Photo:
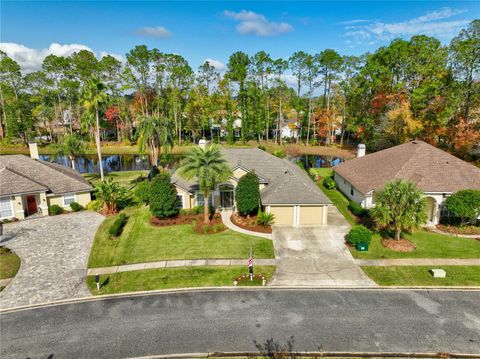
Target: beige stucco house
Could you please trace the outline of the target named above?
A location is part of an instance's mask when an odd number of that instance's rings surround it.
[[[66,210],[70,210],[70,203],[76,202],[83,206],[89,203],[91,199],[90,192],[93,188],[79,173],[72,169],[64,166],[32,158],[22,155],[2,155],[0,159],[0,220],[17,218],[23,219],[29,216],[47,216],[49,207],[54,204],[58,205]]]
[[[339,189],[351,200],[356,202],[368,209],[375,205],[373,196],[374,192],[384,187],[385,183],[399,178],[416,184],[424,193],[428,206],[428,221],[434,224],[438,224],[440,219],[445,199],[452,194],[463,189],[480,189],[480,168],[462,160],[446,152],[419,140],[416,140],[370,154],[365,155],[364,145],[359,145],[357,158],[341,163],[333,168],[335,180]]]
[[[304,171],[295,164],[288,160],[279,158],[259,149],[244,148],[240,149],[222,149],[222,153],[229,163],[233,173],[228,181],[217,186],[208,202],[218,210],[235,208],[235,189],[240,178],[252,170],[258,176],[262,210],[275,214],[275,225],[299,226],[304,225],[322,225],[327,224],[327,218],[328,208],[332,203],[320,190]],[[172,181],[176,188],[182,208],[188,209],[197,206],[204,206],[204,198],[199,192],[198,184],[194,182],[189,182],[182,179],[175,173],[172,177]]]

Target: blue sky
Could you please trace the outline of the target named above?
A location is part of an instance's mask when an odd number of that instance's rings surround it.
[[[258,50],[268,51],[274,58],[282,57],[286,58],[295,51],[301,50],[315,54],[326,48],[332,48],[343,54],[360,54],[367,51],[373,51],[396,37],[408,38],[416,34],[434,35],[445,43],[470,21],[480,17],[480,2],[442,1],[380,1],[290,2],[258,1],[234,2],[221,1],[207,2],[168,1],[156,2],[129,1],[85,2],[41,2],[1,1],[1,23],[0,48],[19,62],[25,70],[36,70],[46,54],[67,55],[76,50],[84,48],[91,49],[99,57],[106,53],[122,56],[135,45],[142,44],[157,48],[164,52],[183,54],[195,69],[206,59],[215,60],[219,68],[228,61],[228,56],[239,49],[253,55]]]

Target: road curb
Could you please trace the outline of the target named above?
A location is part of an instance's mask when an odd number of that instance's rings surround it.
[[[307,352],[293,352],[283,353],[291,356],[292,357],[306,357],[319,358],[323,357],[332,358],[380,358],[384,357],[395,358],[471,358],[478,359],[479,354],[449,353],[422,353],[404,352],[405,353],[396,352],[313,352],[305,351]],[[210,353],[188,353],[180,354],[158,355],[135,357],[131,357],[127,359],[162,359],[213,358],[246,357],[268,357],[268,354],[260,352],[212,352]]]
[[[335,286],[280,286],[258,287],[229,287],[203,287],[164,289],[148,291],[142,291],[103,295],[66,299],[36,304],[0,309],[0,314],[40,308],[70,304],[79,304],[89,302],[122,298],[130,298],[144,296],[193,293],[210,292],[215,292],[254,291],[297,291],[301,290],[306,291],[345,291],[349,290],[368,291],[434,291],[457,292],[480,292],[480,287],[459,287],[417,286],[404,287],[384,286],[371,287],[359,286],[345,286],[341,287]]]

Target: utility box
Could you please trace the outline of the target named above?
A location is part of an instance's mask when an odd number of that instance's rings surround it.
[[[355,244],[355,249],[358,251],[368,251],[368,244],[366,243],[360,242]]]
[[[434,278],[446,278],[446,271],[442,269],[432,269],[429,271]]]

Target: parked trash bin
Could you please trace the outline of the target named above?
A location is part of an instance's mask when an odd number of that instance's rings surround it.
[[[356,243],[355,248],[358,251],[368,251],[368,245],[367,243],[359,242],[360,243]]]

